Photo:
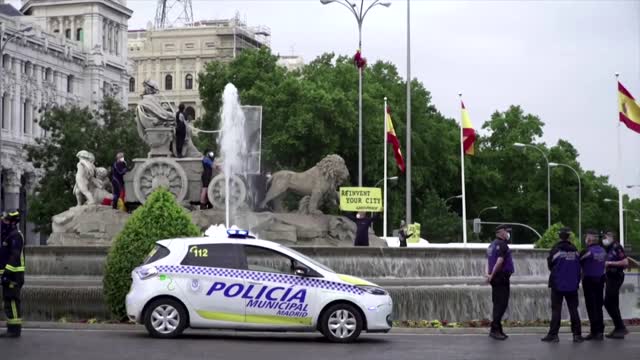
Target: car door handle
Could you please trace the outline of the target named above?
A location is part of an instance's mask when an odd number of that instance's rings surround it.
[[[254,285],[262,285],[264,284],[260,282],[250,281],[249,280],[249,284]]]

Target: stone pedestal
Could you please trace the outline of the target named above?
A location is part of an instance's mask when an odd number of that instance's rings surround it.
[[[146,143],[150,146],[150,150],[147,157],[168,157],[172,156],[170,145],[172,140],[174,136],[174,129],[169,127],[164,128],[149,128],[145,130],[145,139]]]

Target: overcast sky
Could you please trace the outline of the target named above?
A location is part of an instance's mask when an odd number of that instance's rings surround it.
[[[528,112],[539,116],[546,123],[543,141],[554,145],[560,137],[569,140],[579,150],[582,167],[610,176],[613,182],[619,182],[617,167],[617,96],[614,72],[620,72],[622,83],[640,100],[640,0],[612,1],[447,1],[411,0],[412,76],[418,78],[431,93],[436,107],[446,116],[459,119],[458,91],[462,91],[474,125],[478,128],[496,110],[504,110],[511,104],[519,104]],[[326,51],[352,55],[357,47],[357,28],[354,16],[338,4],[322,5],[319,0],[255,0],[251,1],[193,0],[194,20],[232,18],[238,11],[250,26],[265,25],[271,28],[271,45],[275,53],[301,55],[306,63]],[[406,74],[406,1],[391,0],[391,8],[376,7],[368,14],[363,26],[363,54],[371,62],[379,59],[395,63],[402,74]],[[640,184],[640,135],[621,128],[624,170],[623,184]],[[156,0],[128,0],[127,4],[135,12],[129,23],[130,29],[143,28],[155,17]]]

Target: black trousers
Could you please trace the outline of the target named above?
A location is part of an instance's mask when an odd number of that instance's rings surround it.
[[[604,305],[615,326],[615,330],[621,330],[626,329],[622,319],[619,304],[619,295],[620,289],[624,281],[624,273],[617,273],[613,274],[609,273],[606,276],[606,287],[604,301]]]
[[[112,179],[113,196],[112,201],[112,207],[113,209],[117,209],[118,201],[120,197],[121,187],[122,187],[119,181],[115,180]]]
[[[18,281],[9,280],[7,281],[3,281],[2,286],[4,310],[7,321],[7,329],[9,333],[20,335],[22,325],[21,312],[20,294],[22,286],[22,282]]]
[[[590,323],[590,334],[600,334],[604,333],[603,310],[603,295],[605,279],[604,275],[600,277],[583,277],[582,284],[586,307]]]
[[[564,292],[557,291],[552,289],[551,296],[552,316],[550,326],[549,335],[558,335],[561,322],[561,314],[563,299],[567,300],[566,301],[570,316],[572,333],[575,335],[581,335],[581,324],[578,309],[578,291]]]
[[[182,152],[186,137],[186,132],[182,132],[176,131],[176,155],[178,158],[182,158]]]
[[[503,333],[502,323],[501,325],[502,318],[507,310],[510,296],[510,273],[502,272],[497,272],[491,281],[492,291],[493,315],[491,326],[491,332]]]

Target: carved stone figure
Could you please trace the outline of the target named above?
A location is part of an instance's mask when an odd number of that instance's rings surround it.
[[[93,182],[96,173],[96,169],[94,163],[95,159],[93,154],[85,150],[81,150],[76,155],[79,160],[77,164],[77,171],[75,177],[76,182],[74,187],[73,192],[76,197],[78,206],[83,205],[93,205],[96,203],[94,195],[91,188],[95,186]]]
[[[158,95],[159,88],[156,82],[152,80],[147,80],[143,82],[144,87],[144,91],[141,102],[137,105],[137,128],[139,136],[150,146],[149,157],[158,156],[171,156],[171,151],[170,146],[173,139],[175,120],[174,114],[163,107]]]
[[[142,100],[137,107],[137,127],[139,135],[150,147],[149,157],[162,156],[170,157],[175,152],[175,133],[176,117],[169,103],[161,101],[159,94],[159,88],[157,83],[152,80],[147,80],[143,82],[144,90]],[[183,153],[185,157],[201,158],[203,154],[193,145],[192,137],[196,135],[199,130],[188,124],[186,137],[183,149]]]
[[[282,204],[282,197],[289,191],[303,196],[298,208],[298,213],[315,214],[313,215],[323,214],[320,208],[323,204],[329,202],[334,204],[337,203],[337,188],[348,180],[349,176],[349,172],[343,159],[338,155],[333,154],[327,156],[310,169],[301,173],[285,170],[274,173],[269,181],[269,187],[264,199],[259,207],[265,208],[267,204],[272,203],[274,211],[279,212],[286,212]]]
[[[110,188],[111,188],[111,184],[108,178],[108,170],[103,167],[96,168],[96,173],[95,177],[92,182],[91,191],[93,195],[96,202],[101,203],[105,198],[110,199],[113,197]]]

